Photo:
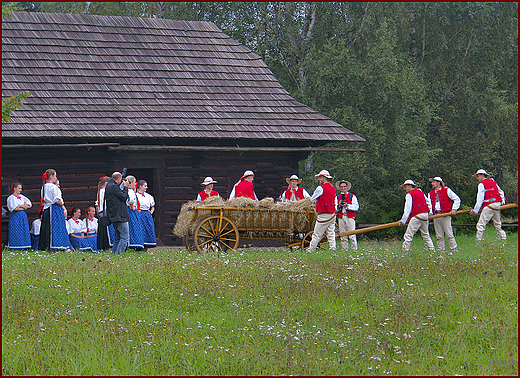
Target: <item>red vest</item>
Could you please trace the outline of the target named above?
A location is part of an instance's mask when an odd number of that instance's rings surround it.
[[[316,212],[321,213],[335,213],[336,211],[335,206],[335,202],[336,190],[331,183],[326,183],[321,186],[323,190],[323,194],[317,199],[316,208]]]
[[[483,207],[495,202],[501,202],[502,200],[496,183],[495,180],[491,179],[492,178],[487,178],[480,182],[484,185],[485,191],[483,206],[481,207]]]
[[[303,192],[303,188],[299,187],[294,192],[296,201],[297,200],[302,200],[304,197]],[[294,189],[290,188],[285,191],[285,196],[284,196],[286,200],[290,200],[293,190]]]
[[[352,193],[348,192],[347,191],[347,195],[345,197],[345,202],[347,202],[347,204],[352,204]],[[355,212],[355,211],[350,210],[346,210],[346,214],[348,218],[354,218],[356,213]],[[340,210],[337,213],[337,218],[340,219],[344,216],[343,215],[342,209],[340,206]],[[344,193],[340,193],[337,197],[338,205],[339,207],[339,204],[342,200],[342,194]]]
[[[426,199],[422,190],[418,189],[414,189],[409,192],[408,192],[412,197],[412,209],[411,214],[408,220],[409,220],[414,216],[418,214],[424,213],[428,213],[429,212],[429,208],[427,204]]]
[[[199,193],[199,194],[201,198],[202,202],[203,201],[210,196],[218,196],[218,192],[214,190],[211,191],[210,195],[208,195],[204,190]]]
[[[254,194],[253,187],[253,183],[249,182],[250,181],[242,180],[235,188],[235,198],[242,197],[246,197],[250,198],[254,200],[256,199]]]
[[[433,190],[429,192],[429,193],[432,204],[432,211],[435,211],[435,208],[436,198],[438,194],[441,210],[442,213],[451,212],[452,208],[453,201],[448,197],[447,192],[448,188],[447,187],[443,187],[438,191]]]

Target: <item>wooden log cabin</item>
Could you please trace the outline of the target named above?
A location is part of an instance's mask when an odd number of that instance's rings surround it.
[[[148,182],[148,191],[156,200],[155,222],[158,246],[182,245],[183,241],[172,233],[182,203],[196,198],[204,177],[211,176],[219,182],[214,187],[224,198],[228,197],[233,185],[246,169],[255,171],[255,190],[259,198],[277,197],[286,184],[285,178],[298,172],[298,162],[328,142],[364,142],[363,138],[312,109],[294,100],[283,88],[259,56],[220,31],[213,23],[206,22],[109,16],[14,12],[11,18],[2,18],[2,95],[4,99],[21,92],[31,92],[30,96],[2,128],[2,201],[4,208],[12,181],[22,181],[25,195],[35,204],[27,211],[30,222],[37,217],[43,172],[49,168],[56,169],[67,208],[74,206],[85,207],[95,202],[99,177],[127,167],[128,173]],[[4,219],[2,240],[6,240],[6,224]]]

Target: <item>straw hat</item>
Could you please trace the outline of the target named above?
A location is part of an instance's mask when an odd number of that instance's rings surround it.
[[[302,180],[298,176],[293,174],[291,177],[287,178],[286,179],[287,184],[290,184],[290,181],[293,180],[298,180],[298,184],[300,184]]]
[[[347,187],[347,191],[349,191],[351,187],[352,186],[350,182],[346,180],[340,180],[335,183],[335,187],[339,190],[341,190],[340,188],[340,184],[342,183],[346,183]]]
[[[254,172],[250,170],[246,170],[240,179],[241,180],[243,180],[245,177],[250,176],[254,176]]]
[[[429,182],[436,181],[440,182],[442,187],[446,186],[445,185],[445,184],[442,179],[441,177],[437,176],[433,178],[429,178]]]
[[[471,176],[477,176],[479,174],[483,174],[487,177],[489,178],[490,176],[490,174],[485,171],[487,170],[482,169],[478,169],[476,173]]]
[[[213,181],[212,177],[207,176],[204,180],[201,184],[201,185],[206,186],[210,184],[215,184],[218,182],[214,180]]]
[[[325,178],[331,179],[333,178],[327,170],[322,170],[317,174],[316,173],[315,177],[322,176],[327,177]]]
[[[404,183],[400,185],[400,187],[404,187],[404,186],[409,184],[416,188],[419,186],[413,182],[414,181],[409,179],[404,182]]]

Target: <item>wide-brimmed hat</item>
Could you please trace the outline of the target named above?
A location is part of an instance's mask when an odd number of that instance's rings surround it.
[[[442,187],[446,186],[445,185],[445,184],[442,179],[441,177],[437,176],[433,177],[435,178],[429,178],[429,182],[436,181],[440,182]]]
[[[317,174],[316,173],[315,177],[322,176],[327,177],[325,178],[331,179],[333,178],[327,170],[322,170]]]
[[[204,180],[201,184],[201,185],[206,186],[210,184],[215,184],[218,182],[214,180],[213,181],[212,177],[207,176]]]
[[[250,170],[246,170],[240,179],[241,180],[243,180],[245,177],[250,176],[254,176],[254,172]]]
[[[487,170],[482,169],[478,169],[476,173],[471,176],[477,176],[479,174],[483,174],[487,177],[489,178],[490,176],[490,174],[485,171]]]
[[[419,186],[413,182],[414,181],[409,179],[404,182],[404,183],[400,185],[400,187],[404,187],[405,185],[409,185],[408,184],[413,186],[417,188]]]
[[[286,181],[289,185],[291,180],[298,180],[298,184],[300,184],[302,180],[303,179],[301,179],[296,175],[294,173],[291,177],[287,178],[286,177]]]
[[[349,191],[351,187],[352,186],[350,182],[346,180],[340,180],[335,183],[335,187],[339,190],[341,190],[340,188],[340,184],[342,183],[346,183],[347,187],[347,191]]]

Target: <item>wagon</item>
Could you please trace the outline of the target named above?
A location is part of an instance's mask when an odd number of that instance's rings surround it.
[[[195,212],[194,218],[198,223],[193,229],[188,231],[185,237],[186,246],[191,251],[197,250],[202,253],[213,252],[218,253],[238,248],[240,238],[259,240],[273,240],[284,241],[287,248],[298,247],[304,249],[309,247],[316,215],[315,210],[292,210],[274,205],[268,208],[260,208],[209,206],[200,207],[196,206],[189,207],[189,211]]]

